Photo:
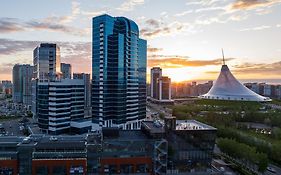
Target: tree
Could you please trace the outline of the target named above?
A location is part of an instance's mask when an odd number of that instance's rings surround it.
[[[259,159],[258,164],[259,169],[257,169],[261,172],[263,172],[267,169],[268,163],[268,158],[266,154],[262,153],[258,153],[258,161]]]

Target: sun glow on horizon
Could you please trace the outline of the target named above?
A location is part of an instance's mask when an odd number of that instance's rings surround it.
[[[163,73],[162,72],[163,76],[168,76],[170,77],[172,82],[176,82],[191,81],[197,79],[202,79],[202,76],[204,76],[204,78],[211,78],[207,75],[203,75],[205,74],[202,72],[208,71],[208,68],[206,67],[184,67],[182,68],[178,68],[176,69],[172,68],[162,69]]]

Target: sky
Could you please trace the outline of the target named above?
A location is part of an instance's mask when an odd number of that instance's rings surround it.
[[[0,2],[0,80],[12,79],[12,68],[15,63],[32,64],[33,50],[40,42],[56,42],[61,48],[62,62],[72,64],[73,72],[91,72],[91,28],[92,18],[105,13],[114,16],[123,16],[133,20],[138,24],[141,38],[146,39],[148,44],[148,64],[147,73],[149,77],[150,67],[157,66],[163,67],[163,75],[169,76],[173,82],[196,80],[214,80],[218,75],[222,62],[221,47],[224,51],[227,65],[238,79],[281,79],[281,0],[47,0],[11,0]]]

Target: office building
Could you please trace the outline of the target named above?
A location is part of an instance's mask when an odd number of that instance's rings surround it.
[[[157,99],[159,98],[159,91],[158,78],[159,80],[162,76],[162,69],[159,67],[153,67],[151,70],[151,96],[152,98]]]
[[[0,170],[12,175],[21,174],[68,174],[72,175],[77,174],[151,174],[157,175],[178,173],[183,174],[193,173],[200,174],[207,174],[211,168],[211,164],[217,129],[194,120],[177,120],[173,117],[169,117],[165,119],[165,125],[158,121],[142,121],[140,130],[121,130],[117,127],[105,128],[98,132],[85,135],[73,136],[67,136],[31,135],[27,137],[9,136],[0,137]]]
[[[140,121],[145,118],[145,107],[146,103],[144,103],[146,96],[145,88],[146,76],[146,54],[147,46],[146,41],[139,38],[139,30],[137,24],[131,20],[124,17],[112,17],[108,15],[103,15],[93,18],[92,57],[92,110],[93,122],[101,126],[106,126],[108,127],[115,126],[126,129],[140,128]]]
[[[31,106],[32,104],[32,86],[31,81],[33,77],[33,72],[34,68],[28,64],[21,65],[19,64],[15,64],[13,68],[13,102],[22,104],[26,106]]]
[[[61,68],[62,78],[66,79],[65,78],[71,79],[72,75],[72,68],[71,64],[63,63],[61,63]]]
[[[179,173],[186,174],[193,172],[197,172],[203,174],[211,170],[211,163],[213,155],[213,151],[215,143],[217,129],[213,127],[197,121],[195,120],[178,120],[174,117],[165,117],[163,125],[160,121],[143,121],[141,130],[147,134],[150,138],[165,138],[167,141],[169,146],[170,154],[168,154],[167,174]]]
[[[41,81],[47,81],[51,79],[54,79],[61,74],[61,70],[60,53],[60,49],[56,44],[52,43],[42,43],[34,49],[33,54],[33,61],[35,78],[39,79]]]
[[[34,79],[32,81],[32,104],[31,109],[34,117],[37,118],[38,114],[38,84],[39,82],[43,82],[54,81],[61,78],[61,71],[60,52],[60,48],[54,43],[42,43],[34,49],[33,54],[34,75]]]
[[[88,143],[87,147],[88,159],[88,173],[91,174],[150,174],[160,175],[166,172],[168,148],[168,142],[163,138],[151,138],[146,135],[143,131],[139,130],[121,130],[118,128],[102,128],[102,135],[92,135],[88,136]]]
[[[43,82],[38,82],[37,87],[37,111],[38,125],[40,129],[44,132],[52,134],[59,134],[69,132],[71,132],[71,122],[79,120],[84,119],[84,98],[85,86],[83,80],[75,79],[62,79],[57,81]]]
[[[91,117],[91,87],[90,74],[82,73],[73,73],[73,79],[82,79],[84,81],[85,87],[85,93],[84,91],[85,97],[84,103],[85,111],[85,116],[87,117]]]

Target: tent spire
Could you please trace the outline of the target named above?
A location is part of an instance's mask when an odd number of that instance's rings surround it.
[[[223,65],[225,65],[225,61],[223,48],[222,49],[223,62]]]
[[[222,62],[224,66],[225,64],[224,55],[223,51],[223,47],[221,50],[222,54]]]

